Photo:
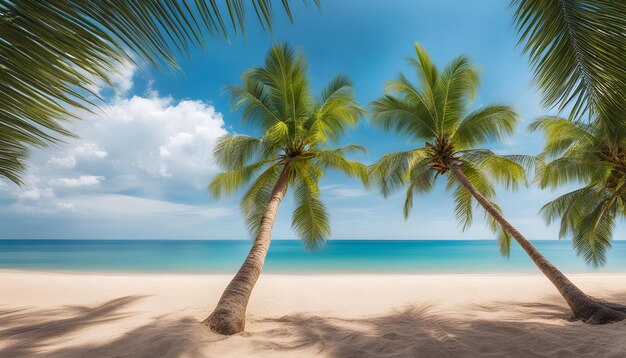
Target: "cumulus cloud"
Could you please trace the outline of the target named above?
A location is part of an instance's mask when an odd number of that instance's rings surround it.
[[[218,171],[212,156],[217,138],[227,133],[222,116],[210,103],[199,100],[177,100],[170,96],[163,96],[151,89],[147,96],[127,96],[133,85],[134,65],[122,66],[113,77],[115,94],[97,114],[88,113],[81,115],[82,121],[74,123],[72,129],[79,138],[67,140],[65,144],[37,151],[30,161],[30,169],[22,188],[0,182],[0,199],[5,203],[4,208],[25,218],[29,215],[51,215],[72,222],[89,220],[107,216],[111,222],[121,222],[131,216],[142,217],[166,223],[174,217],[181,223],[184,217],[196,220],[192,225],[234,214],[232,209],[208,207],[208,203],[197,199],[206,194],[206,185]],[[105,93],[108,89],[94,88],[94,92]]]
[[[217,139],[226,133],[222,116],[213,106],[199,100],[185,100],[177,102],[172,98],[155,95],[149,98],[136,96],[128,99],[120,99],[105,109],[105,115],[100,118],[92,118],[92,125],[82,129],[81,137],[87,138],[97,144],[107,155],[107,161],[117,173],[142,175],[146,174],[156,178],[165,178],[173,182],[191,185],[198,188],[206,186],[208,178],[217,170],[211,155]]]
[[[68,149],[60,157],[54,156],[50,157],[46,163],[63,168],[75,168],[78,159],[86,160],[103,159],[109,154],[105,151],[100,149],[96,143],[82,143]]]

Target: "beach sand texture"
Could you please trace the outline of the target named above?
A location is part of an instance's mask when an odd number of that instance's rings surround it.
[[[597,327],[568,321],[569,314],[564,302],[545,278],[539,275],[265,275],[258,282],[249,305],[246,332],[230,337],[215,335],[199,323],[213,308],[230,277],[221,275],[107,274],[44,273],[21,271],[0,271],[0,357],[312,357],[587,357],[626,357],[626,321]],[[572,280],[590,294],[626,304],[626,274],[571,275]]]

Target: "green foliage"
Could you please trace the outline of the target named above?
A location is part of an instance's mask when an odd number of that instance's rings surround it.
[[[426,193],[436,186],[436,176],[448,173],[451,161],[460,162],[460,168],[473,186],[489,201],[495,196],[494,184],[498,183],[508,188],[515,189],[521,184],[526,185],[526,172],[535,166],[535,158],[521,155],[514,156],[498,155],[489,150],[475,148],[493,140],[501,139],[513,133],[517,120],[517,115],[511,107],[503,105],[490,105],[468,113],[467,107],[476,94],[479,82],[478,72],[466,57],[458,57],[440,72],[433,63],[428,54],[420,45],[415,44],[416,58],[408,59],[417,74],[419,81],[417,86],[401,73],[397,79],[387,83],[385,95],[372,102],[373,124],[385,130],[396,132],[414,141],[425,141],[424,146],[408,151],[387,154],[369,168],[370,180],[378,186],[385,197],[397,189],[406,187],[406,198],[403,212],[406,219],[413,205],[414,195]],[[463,230],[469,227],[473,219],[473,207],[477,204],[469,191],[452,175],[447,175],[447,189],[452,193],[455,203],[455,215]],[[508,256],[511,237],[492,217],[485,212],[488,224],[499,240],[501,253]]]
[[[295,174],[294,195],[296,206],[292,218],[292,226],[298,235],[302,240],[307,249],[314,249],[324,244],[325,238],[329,236],[331,232],[326,209],[320,198],[320,193],[318,185],[319,176],[321,173],[321,169],[315,167],[315,163],[308,161],[294,163]]]
[[[262,26],[271,30],[272,0],[225,0],[221,2],[214,0],[98,0],[47,1],[31,0],[0,0],[0,69],[3,75],[0,85],[0,175],[20,185],[25,167],[25,161],[32,147],[41,147],[60,141],[59,137],[73,135],[64,128],[65,121],[77,118],[77,111],[92,111],[94,104],[90,98],[98,96],[89,89],[102,82],[111,84],[111,76],[117,66],[130,62],[146,62],[160,69],[176,68],[175,57],[177,53],[187,54],[192,44],[204,44],[205,34],[228,38],[228,17],[234,33],[243,32],[247,6],[252,6]],[[280,4],[291,20],[289,1],[282,0]],[[319,0],[310,0],[314,4],[319,6]]]
[[[472,112],[465,117],[458,125],[453,135],[456,143],[462,147],[469,148],[493,141],[502,139],[513,134],[517,120],[517,114],[512,107],[502,105],[489,105]]]
[[[419,166],[427,164],[425,160],[427,157],[427,151],[424,147],[406,152],[398,152],[385,155],[376,163],[370,166],[369,171],[370,180],[374,180],[385,197],[391,194],[394,190],[398,189],[406,184],[409,178],[408,174],[413,170],[415,166]]]
[[[547,161],[538,167],[535,179],[542,188],[548,187],[555,188],[566,184],[583,183],[584,187],[565,194],[543,206],[540,212],[548,224],[560,219],[560,238],[571,237],[576,251],[589,264],[596,266],[603,265],[606,261],[606,252],[611,246],[613,230],[617,217],[623,217],[626,212],[626,155],[624,143],[621,135],[609,134],[599,125],[590,125],[555,117],[545,117],[537,120],[530,125],[531,130],[542,131],[546,139],[544,150],[540,156]]]
[[[364,184],[368,183],[367,169],[363,164],[346,159],[345,155],[352,152],[365,152],[363,147],[351,145],[329,150],[324,145],[337,141],[346,130],[356,125],[363,112],[354,98],[350,80],[344,76],[338,76],[324,89],[319,97],[312,96],[306,74],[307,63],[301,52],[285,44],[274,46],[267,55],[264,66],[247,70],[242,76],[242,85],[227,87],[235,109],[241,109],[244,121],[261,129],[263,134],[258,138],[241,135],[229,135],[220,139],[214,151],[217,163],[226,171],[213,178],[208,190],[215,196],[232,193],[251,182],[241,202],[241,206],[251,233],[256,235],[262,217],[281,172],[286,171],[293,190],[296,205],[292,218],[292,227],[308,249],[312,249],[322,245],[330,233],[328,215],[320,197],[319,180],[326,170],[334,169],[361,180]]]
[[[623,88],[626,81],[626,68],[623,62],[624,49],[626,49],[626,37],[624,33],[626,26],[626,2],[613,0],[512,0],[511,4],[515,9],[514,20],[524,52],[528,54],[535,73],[535,81],[543,91],[543,104],[550,107],[555,106],[560,110],[572,108],[571,118],[579,118],[585,114],[602,121],[609,128],[623,127],[625,123],[623,110],[626,105],[626,93]]]
[[[560,110],[572,109],[569,118],[543,117],[532,123],[529,129],[544,132],[546,142],[540,157],[544,161],[537,168],[535,180],[542,188],[574,183],[585,184],[583,188],[565,194],[544,206],[541,212],[548,223],[560,219],[560,237],[572,237],[574,248],[589,264],[596,266],[605,264],[607,251],[610,247],[616,218],[624,214],[624,184],[626,169],[626,159],[623,153],[626,123],[623,112],[626,107],[626,68],[623,64],[623,55],[626,44],[624,33],[626,26],[626,2],[609,0],[514,0],[510,3],[516,8],[515,19],[524,52],[528,53],[535,72],[535,81],[543,91],[543,105],[555,106]],[[583,115],[587,115],[592,121],[582,122]]]

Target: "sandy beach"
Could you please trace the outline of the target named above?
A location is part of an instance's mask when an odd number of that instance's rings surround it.
[[[458,357],[623,357],[626,351],[626,322],[596,327],[570,321],[566,305],[546,279],[538,275],[267,275],[261,277],[249,305],[246,332],[230,337],[218,336],[199,323],[213,308],[230,277],[221,275],[111,274],[46,273],[19,271],[0,271],[0,357],[228,357]],[[626,274],[571,275],[572,280],[588,293],[622,303],[626,302]]]

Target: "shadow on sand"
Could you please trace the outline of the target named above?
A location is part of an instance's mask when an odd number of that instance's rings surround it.
[[[316,355],[330,357],[480,357],[624,357],[624,337],[626,333],[626,323],[622,322],[603,326],[589,326],[579,322],[568,322],[569,312],[564,306],[553,304],[508,302],[500,302],[495,304],[467,306],[468,316],[456,317],[448,313],[444,315],[433,306],[411,306],[382,316],[353,319],[297,314],[276,318],[257,319],[250,327],[252,331],[235,338],[255,352],[264,353],[271,356],[301,356]],[[194,318],[169,319],[163,316],[149,324],[105,338],[103,344],[67,344],[70,338],[79,336],[82,329],[98,329],[99,325],[124,319],[133,314],[128,308],[144,297],[128,296],[109,301],[97,306],[73,306],[50,310],[14,309],[0,310],[0,357],[209,357],[217,341],[231,339],[210,333]],[[621,302],[626,301],[626,294],[605,298]],[[561,302],[560,298],[548,297],[542,302]]]
[[[77,345],[53,350],[55,345],[76,335],[81,329],[96,328],[102,324],[125,319],[133,314],[125,310],[144,297],[140,296],[128,296],[109,301],[97,306],[68,306],[57,309],[33,311],[26,309],[0,311],[0,357],[158,357],[202,356],[199,351],[200,345],[211,343],[197,337],[203,330],[202,325],[192,318],[184,318],[176,320],[160,319],[151,324],[136,328],[102,345]]]
[[[600,326],[592,326],[579,322],[569,322],[570,312],[565,306],[553,304],[509,302],[500,302],[495,304],[467,306],[470,316],[456,317],[439,313],[431,306],[409,307],[384,316],[353,319],[331,318],[298,314],[285,316],[278,319],[265,319],[260,322],[281,324],[281,328],[256,333],[258,348],[282,352],[297,351],[305,348],[321,356],[332,357],[483,357],[625,357],[626,322]],[[561,302],[560,297],[548,297],[544,302]],[[606,297],[614,301],[623,302],[626,294],[618,297]],[[484,319],[484,313],[495,314],[494,318]]]

